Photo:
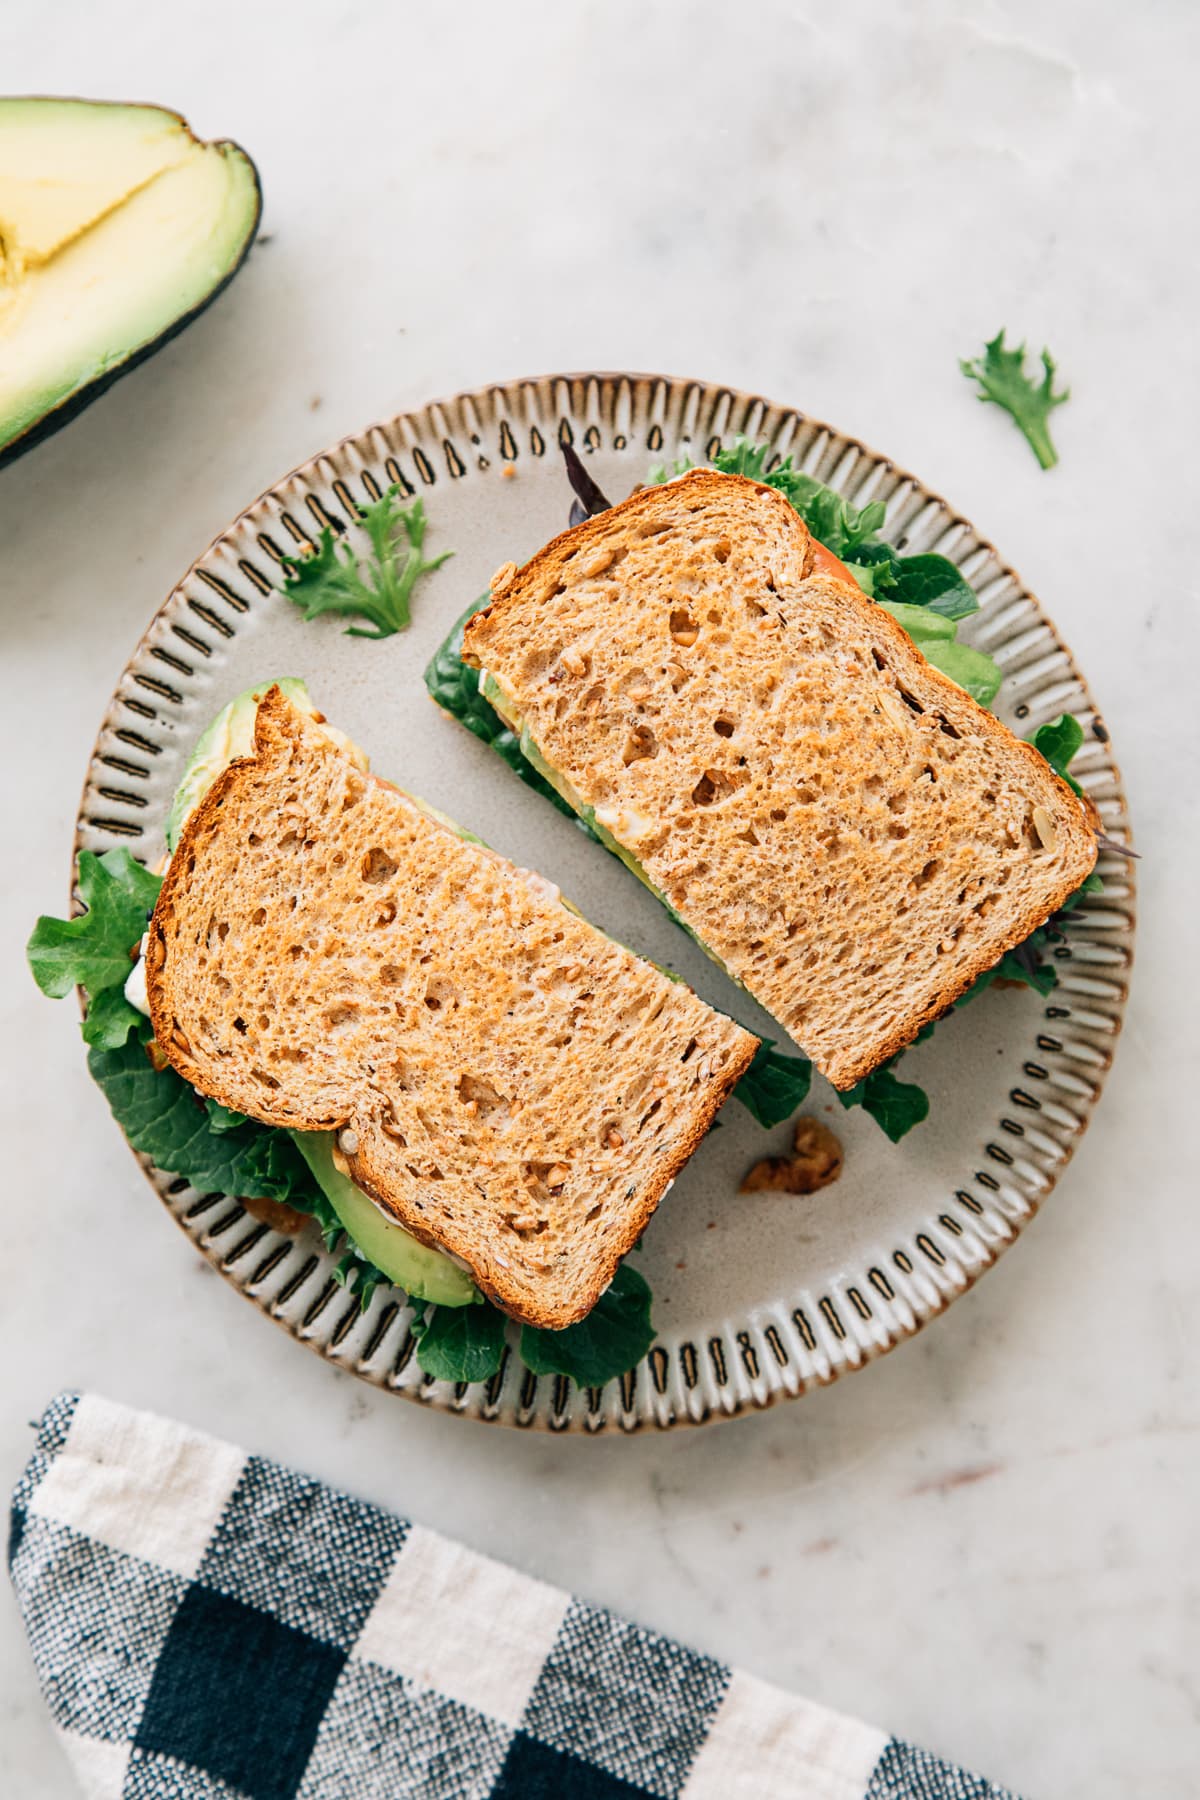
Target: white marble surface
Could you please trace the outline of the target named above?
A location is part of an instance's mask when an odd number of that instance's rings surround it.
[[[7,871],[1,893],[5,1175],[1,1476],[15,1477],[41,1404],[59,1386],[86,1383],[288,1458],[514,1562],[976,1766],[1032,1796],[1095,1800],[1194,1792],[1197,1695],[1197,1378],[1195,781],[1197,268],[1186,198],[1196,164],[1197,14],[1185,3],[1046,0],[1040,5],[599,4],[424,7],[213,0],[200,11],[63,0],[52,10],[7,8],[0,26],[0,80],[7,89],[155,99],[181,108],[203,134],[238,136],[261,163],[270,238],[215,310],[66,431],[0,476],[0,568]],[[321,444],[410,402],[496,377],[563,367],[656,368],[713,376],[796,403],[889,450],[976,520],[1042,595],[1093,681],[1125,769],[1144,861],[1141,949],[1125,1038],[1096,1122],[1044,1215],[982,1285],[911,1346],[823,1394],[732,1426],[626,1441],[560,1441],[502,1433],[391,1402],[297,1351],[207,1270],[153,1204],[87,1076],[69,1007],[42,1002],[21,966],[32,915],[63,903],[74,806],[96,723],[129,648],[171,583],[237,508]],[[1055,347],[1076,396],[1056,417],[1063,466],[1044,476],[1000,414],[975,406],[955,362],[1001,323]],[[0,1714],[6,1793],[55,1800],[70,1793],[7,1592],[0,1602]]]

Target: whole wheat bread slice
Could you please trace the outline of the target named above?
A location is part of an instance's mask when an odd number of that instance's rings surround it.
[[[231,764],[187,822],[154,911],[147,954],[147,986],[156,1039],[174,1068],[203,1094],[269,1125],[341,1131],[351,1177],[413,1234],[463,1260],[484,1292],[518,1320],[558,1329],[592,1308],[757,1047],[755,1038],[565,908],[550,884],[456,834],[390,785],[368,776],[273,687],[258,707],[254,757]]]
[[[741,477],[700,470],[631,498],[556,538],[520,570],[506,564],[465,633],[463,659],[494,677],[506,712],[524,726],[540,754],[635,858],[671,907],[840,1088],[847,1088],[898,1050],[1059,906],[1090,872],[1097,852],[1087,810],[1038,754],[925,660],[905,632],[853,585],[812,572],[813,550],[805,524],[779,492]]]

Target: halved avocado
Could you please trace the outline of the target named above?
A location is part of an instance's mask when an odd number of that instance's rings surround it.
[[[437,1250],[425,1245],[388,1217],[333,1162],[333,1133],[292,1131],[291,1136],[349,1236],[371,1262],[413,1298],[448,1307],[460,1307],[480,1301],[480,1295],[469,1275]]]
[[[211,303],[238,270],[254,238],[262,206],[257,170],[235,143],[198,141],[180,116],[157,107],[47,98],[0,99],[0,466],[67,422],[125,371],[149,355]]]

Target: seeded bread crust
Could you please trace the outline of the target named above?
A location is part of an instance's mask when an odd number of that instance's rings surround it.
[[[1095,865],[1094,816],[1042,757],[925,660],[906,633],[854,585],[814,572],[812,543],[803,521],[778,491],[743,478],[701,469],[632,497],[556,538],[521,569],[507,564],[464,634],[463,660],[490,673],[540,752],[631,854],[686,923],[842,1090],[891,1057],[1063,903]]]
[[[460,1258],[489,1297],[520,1322],[560,1329],[589,1313],[756,1050],[757,1039],[565,908],[550,885],[435,821],[399,790],[364,773],[273,687],[258,707],[254,756],[231,764],[187,822],[154,909],[147,956],[147,990],[156,1039],[174,1069],[201,1093],[271,1126],[342,1131],[351,1177],[413,1235]]]

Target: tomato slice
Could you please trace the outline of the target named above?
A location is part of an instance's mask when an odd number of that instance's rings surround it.
[[[826,547],[816,539],[810,536],[810,542],[813,554],[810,573],[827,575],[856,586],[854,579],[848,568]]]

